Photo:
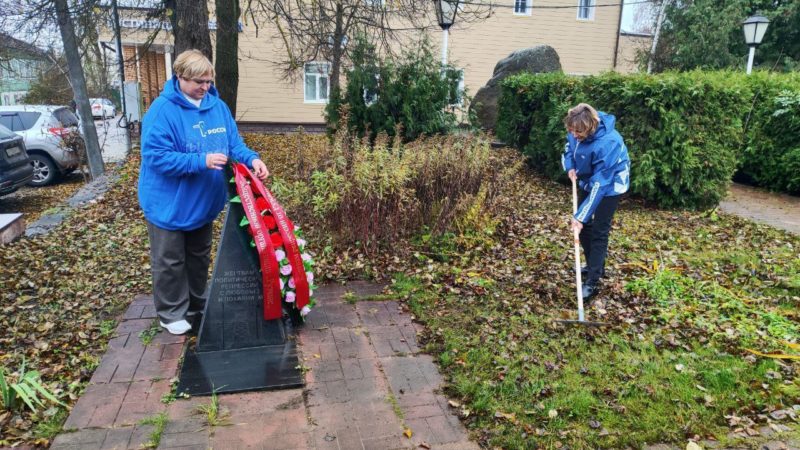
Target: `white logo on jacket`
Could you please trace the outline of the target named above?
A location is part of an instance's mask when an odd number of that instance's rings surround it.
[[[194,129],[199,129],[201,136],[205,138],[208,135],[222,133],[226,133],[226,127],[219,127],[206,130],[204,121],[200,121],[191,127]]]

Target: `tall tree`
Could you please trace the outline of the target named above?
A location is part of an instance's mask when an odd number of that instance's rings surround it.
[[[238,23],[241,12],[238,0],[216,0],[217,29],[216,34],[216,54],[215,67],[217,80],[216,84],[220,97],[229,107],[235,117],[238,86],[239,81],[238,58]]]
[[[82,119],[81,124],[85,142],[88,163],[91,177],[95,179],[104,174],[104,165],[89,102],[85,76],[82,67],[78,43],[73,26],[73,22],[67,0],[54,0],[56,17],[63,43],[65,56],[68,63],[68,72],[78,110]]]
[[[213,55],[208,24],[208,9],[207,0],[164,0],[166,12],[172,22],[175,52],[176,56],[187,49],[196,49],[201,51],[209,60],[213,61]]]

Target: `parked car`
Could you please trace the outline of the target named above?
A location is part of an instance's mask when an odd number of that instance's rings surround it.
[[[66,106],[14,105],[12,106],[0,106],[0,124],[23,137],[34,171],[34,176],[28,185],[35,186],[44,186],[54,182],[64,175],[79,167],[80,161],[79,152],[85,151],[85,143],[79,132],[77,116]]]
[[[93,118],[112,118],[116,116],[116,109],[113,103],[109,99],[103,98],[91,98],[89,99],[92,111]]]
[[[30,162],[24,143],[24,139],[7,128],[0,124],[0,196],[14,192],[21,186],[29,182],[33,177],[33,168]]]

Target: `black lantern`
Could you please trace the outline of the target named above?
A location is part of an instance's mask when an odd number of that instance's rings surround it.
[[[459,4],[459,0],[434,0],[436,8],[437,21],[442,30],[448,30],[454,23]]]

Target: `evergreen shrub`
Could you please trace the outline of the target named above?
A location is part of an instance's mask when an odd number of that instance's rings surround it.
[[[351,56],[352,66],[345,73],[347,80],[346,86],[338,92],[333,92],[326,110],[326,119],[330,132],[335,133],[340,126],[342,106],[347,108],[347,130],[360,137],[367,136],[371,142],[382,132],[391,138],[399,134],[405,143],[420,137],[444,133],[454,128],[458,122],[457,110],[450,105],[457,103],[459,95],[457,91],[459,72],[451,66],[442,69],[441,62],[433,53],[430,43],[426,38],[416,45],[409,46],[399,57],[387,57],[382,59],[376,55],[375,48],[364,39],[358,38]]]
[[[740,76],[751,92],[744,109],[744,140],[739,158],[739,170],[733,179],[773,190],[780,191],[796,195],[800,194],[800,74],[774,74],[758,72],[748,77]]]

